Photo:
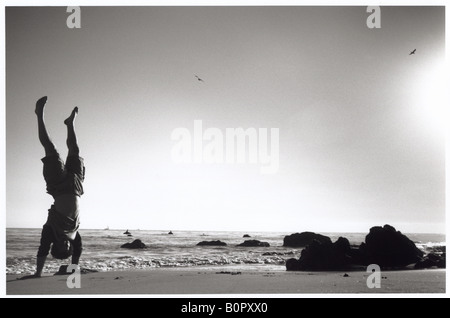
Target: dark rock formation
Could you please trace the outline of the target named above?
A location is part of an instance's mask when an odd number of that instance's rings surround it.
[[[350,253],[351,253],[350,242],[345,238],[341,237],[335,242],[327,241],[323,242],[315,240],[304,249],[302,250],[300,260],[290,259],[286,262],[286,270],[313,271],[342,270],[349,269],[352,263]]]
[[[312,243],[313,239],[323,243],[330,243],[332,242],[330,238],[329,237],[311,232],[303,232],[301,233],[297,233],[286,236],[284,238],[283,246],[286,247],[305,247]]]
[[[365,248],[366,244],[364,242],[357,246],[351,246],[351,248],[349,252],[349,256],[351,257],[352,263],[353,265],[364,266],[368,266],[370,263],[367,262],[367,257]]]
[[[437,262],[436,266],[439,268],[446,268],[446,253],[444,253],[441,255],[441,259],[438,261]]]
[[[414,268],[417,269],[422,269],[435,267],[440,268],[445,268],[445,254],[439,255],[432,253],[430,253],[421,260],[415,264]]]
[[[379,226],[371,228],[369,233],[365,239],[365,244],[360,245],[360,250],[365,257],[367,264],[376,264],[383,268],[390,267],[403,267],[420,261],[423,255],[423,252],[417,248],[414,242],[390,225],[385,225],[382,227]]]
[[[298,260],[294,258],[291,258],[286,261],[286,270],[289,271],[299,271],[301,270],[299,264],[299,260]]]
[[[247,234],[245,234],[244,233],[243,238],[250,238],[251,236]]]
[[[131,243],[126,243],[121,246],[121,248],[136,249],[141,249],[146,248],[146,246],[140,239],[136,239]]]
[[[314,239],[302,250],[300,259],[289,259],[286,263],[286,268],[289,272],[297,270],[302,271],[343,270],[357,266],[366,266],[370,264],[376,264],[383,268],[399,268],[407,266],[411,264],[416,264],[416,268],[426,268],[434,266],[442,268],[445,268],[445,253],[430,253],[427,257],[422,259],[424,253],[417,248],[414,242],[390,225],[372,227],[364,242],[358,247],[351,247],[347,239],[341,237],[333,244],[329,238],[320,235],[322,241]],[[316,234],[309,232],[304,232],[303,236],[311,238]],[[300,242],[299,237],[302,234],[295,233],[296,242]],[[289,238],[287,244],[292,244],[290,241],[293,235],[284,239]]]
[[[247,240],[242,243],[237,245],[237,246],[252,247],[270,247],[270,244],[266,242],[262,242],[258,240]]]
[[[228,245],[226,243],[219,240],[215,240],[217,241],[202,241],[197,244],[197,246],[224,246]]]

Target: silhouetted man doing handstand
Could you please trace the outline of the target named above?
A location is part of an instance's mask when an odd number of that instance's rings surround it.
[[[51,253],[54,258],[61,259],[66,259],[72,255],[71,264],[78,264],[82,249],[81,235],[78,233],[79,223],[79,201],[80,197],[83,193],[83,184],[85,173],[84,161],[79,155],[79,149],[77,144],[77,140],[74,128],[74,121],[78,111],[77,107],[74,108],[71,114],[64,122],[67,127],[67,140],[68,154],[65,164],[61,159],[47,132],[44,120],[44,108],[48,98],[45,96],[37,101],[35,112],[37,116],[39,139],[45,150],[45,156],[42,160],[43,164],[43,174],[46,182],[47,192],[54,197],[54,203],[48,211],[48,218],[42,229],[40,244],[37,255],[37,266],[35,274],[26,278],[40,277],[48,254],[51,247]]]

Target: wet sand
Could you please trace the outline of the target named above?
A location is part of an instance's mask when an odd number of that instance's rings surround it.
[[[18,280],[19,275],[6,275],[6,295],[108,295],[200,295],[204,296],[213,295],[254,295],[271,297],[303,295],[308,294],[365,294],[370,293],[415,294],[445,293],[446,270],[442,269],[387,271],[381,273],[380,288],[367,288],[367,279],[370,274],[363,271],[341,272],[291,272],[231,271],[216,269],[172,269],[133,270],[89,273],[80,275],[80,288],[68,288],[67,283],[68,276],[54,276],[49,273],[38,279]]]

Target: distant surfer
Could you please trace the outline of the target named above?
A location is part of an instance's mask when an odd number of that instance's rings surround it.
[[[41,276],[49,250],[54,258],[63,260],[71,257],[71,263],[77,265],[82,252],[82,242],[81,237],[78,231],[79,227],[79,199],[84,192],[83,185],[85,174],[84,160],[79,155],[79,149],[74,128],[74,122],[78,112],[78,107],[74,108],[70,115],[64,122],[67,127],[67,140],[68,154],[65,164],[62,160],[47,132],[44,120],[44,108],[47,101],[47,95],[37,101],[35,112],[37,116],[39,139],[45,151],[45,156],[42,160],[43,164],[43,175],[46,182],[47,193],[54,197],[54,202],[48,211],[48,217],[46,222],[43,226],[37,257],[36,271],[35,274],[22,277],[22,279],[31,278],[37,278]]]

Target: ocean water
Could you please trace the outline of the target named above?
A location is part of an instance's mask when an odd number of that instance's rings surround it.
[[[299,258],[302,248],[283,247],[283,238],[293,233],[281,232],[244,232],[218,231],[210,232],[188,231],[173,231],[173,235],[169,235],[166,231],[130,230],[132,237],[125,235],[125,230],[93,230],[81,229],[80,233],[83,243],[83,253],[80,260],[80,267],[101,271],[128,269],[146,269],[170,267],[175,268],[211,268],[241,270],[276,271],[285,271],[285,261],[290,258]],[[41,229],[6,229],[6,274],[31,274],[35,272],[36,255],[40,239]],[[428,251],[437,246],[445,246],[445,236],[438,234],[406,234],[421,249]],[[346,237],[352,245],[358,245],[363,242],[367,233],[320,233],[328,236],[334,241],[340,236]],[[56,272],[59,266],[69,262],[56,260],[49,255],[45,266],[44,273]],[[132,241],[137,238],[147,245],[147,249],[132,250],[119,247],[124,244]],[[241,247],[235,246],[245,241],[254,239],[267,242],[271,247]],[[226,246],[196,246],[201,241],[212,241],[219,240],[228,244]],[[249,234],[251,238],[244,238],[243,234]]]

